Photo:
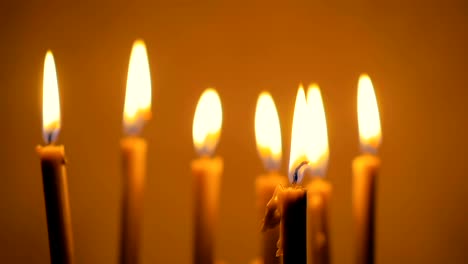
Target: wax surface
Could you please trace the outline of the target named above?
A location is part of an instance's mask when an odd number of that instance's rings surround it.
[[[141,252],[141,238],[142,232],[141,227],[143,219],[143,203],[144,187],[146,172],[146,159],[147,145],[144,139],[137,137],[126,137],[121,140],[122,163],[123,177],[123,186],[121,215],[120,260],[120,264],[138,264]]]
[[[218,214],[220,183],[223,170],[223,160],[219,157],[211,158],[203,157],[192,161],[193,187],[193,194],[194,208],[193,215],[194,219],[193,260],[193,264],[211,264],[215,263],[215,243]]]
[[[380,159],[372,155],[365,154],[358,157],[353,161],[353,195],[353,204],[355,245],[355,254],[356,264],[372,264],[375,260],[375,225],[376,197],[377,199],[376,190],[377,174],[380,167]]]
[[[270,173],[261,175],[255,180],[257,200],[258,216],[260,220],[259,222],[260,224],[265,216],[266,208],[268,203],[272,197],[278,185],[285,184],[288,182],[286,176],[281,175],[275,172]],[[261,235],[260,254],[261,258],[264,263],[273,264],[280,263],[280,259],[276,255],[277,248],[277,244],[279,237],[279,226],[269,229],[263,231]]]
[[[44,147],[38,146],[37,151],[40,157],[41,162],[44,196],[47,219],[47,226],[49,238],[49,244],[51,264],[68,264],[73,263],[74,252],[73,245],[71,220],[70,211],[68,187],[68,183],[65,166],[64,146],[48,146]]]
[[[330,263],[330,253],[331,237],[329,231],[329,213],[330,209],[329,206],[332,188],[329,182],[319,177],[315,177],[307,186],[307,200],[308,198],[307,207],[307,230],[308,264],[326,264]]]
[[[306,264],[307,260],[306,234],[307,200],[307,193],[304,188],[297,186],[283,188],[278,195],[279,210],[281,214],[280,231],[279,255],[281,255],[283,260],[282,264]]]

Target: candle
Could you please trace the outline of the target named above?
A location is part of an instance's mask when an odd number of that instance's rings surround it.
[[[308,109],[304,90],[302,86],[298,89],[296,98],[292,128],[291,149],[289,167],[289,176],[290,186],[278,186],[272,198],[267,205],[267,210],[264,221],[263,229],[274,228],[279,222],[280,226],[280,238],[278,242],[278,250],[277,255],[282,257],[282,264],[305,264],[307,260],[306,232],[307,192],[300,184],[304,175],[304,165],[308,163],[307,151],[306,146],[310,130],[310,126],[307,119],[309,109]]]
[[[72,232],[68,192],[68,187],[65,164],[64,145],[53,145],[57,138],[61,126],[59,93],[54,59],[52,53],[48,51],[45,58],[43,84],[43,135],[47,146],[38,146],[37,149],[41,162],[43,181],[44,196],[46,211],[49,240],[50,258],[52,264],[65,264],[72,263],[73,255],[73,249]]]
[[[150,72],[146,49],[144,42],[140,40],[135,41],[131,54],[128,72],[123,118],[123,122],[125,137],[120,141],[121,145],[123,172],[123,188],[120,245],[120,263],[125,264],[137,264],[139,261],[139,257],[141,230],[141,226],[143,214],[143,203],[144,183],[146,172],[146,157],[147,147],[146,140],[139,136],[145,121],[149,119],[151,115],[151,85]]]
[[[287,179],[278,173],[281,161],[282,152],[282,148],[280,124],[274,101],[269,93],[265,92],[260,94],[257,103],[255,117],[255,134],[258,152],[268,173],[259,176],[256,180],[257,205],[260,219],[265,215],[265,209],[268,202],[274,194],[275,190],[278,185],[287,183]],[[261,257],[264,264],[280,264],[280,259],[276,256],[277,244],[279,237],[279,226],[263,231],[261,242]]]
[[[377,174],[380,167],[380,159],[375,156],[378,147],[381,141],[381,133],[379,112],[375,94],[370,78],[366,75],[362,75],[359,80],[358,89],[358,118],[360,141],[363,154],[355,158],[353,162],[353,183],[352,187],[353,203],[353,209],[355,224],[356,254],[356,264],[370,263],[374,263],[375,231],[375,207]]]
[[[214,249],[215,231],[218,213],[218,201],[221,176],[223,169],[223,160],[219,157],[213,157],[214,151],[218,143],[222,124],[222,110],[220,98],[214,89],[206,89],[200,98],[196,108],[193,124],[193,142],[199,158],[192,161],[191,167],[193,176],[194,206],[194,229],[193,264],[214,264]]]
[[[307,139],[309,140],[308,149],[308,153],[309,162],[308,167],[311,177],[310,181],[307,185],[308,195],[307,229],[308,239],[308,263],[313,264],[326,264],[330,263],[330,236],[328,231],[329,221],[328,223],[329,202],[332,188],[330,183],[324,178],[328,162],[329,153],[328,142],[327,127],[324,107],[319,87],[315,83],[309,87],[307,94],[307,102],[313,128]]]

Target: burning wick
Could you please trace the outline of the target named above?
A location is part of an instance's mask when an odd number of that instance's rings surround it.
[[[300,173],[303,174],[305,170],[306,169],[301,170],[301,169],[304,165],[308,165],[309,163],[308,161],[305,161],[301,162],[295,170],[293,178],[293,180],[292,184],[296,184],[298,180],[299,176],[298,174]]]

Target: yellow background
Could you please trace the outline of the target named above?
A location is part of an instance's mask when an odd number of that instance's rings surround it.
[[[329,178],[334,186],[331,227],[333,263],[352,263],[351,181],[350,162],[359,152],[356,111],[356,87],[359,74],[367,71],[373,80],[381,111],[383,142],[380,152],[384,165],[379,180],[377,219],[377,263],[461,263],[468,258],[467,161],[467,44],[468,6],[461,1],[393,1],[389,4],[361,1],[338,5],[317,1],[271,3],[204,1],[143,2],[57,1],[4,1],[0,6],[0,117],[2,125],[0,155],[1,174],[0,191],[0,263],[49,263],[46,222],[39,160],[33,148],[42,141],[41,122],[41,89],[43,62],[47,49],[52,49],[56,60],[61,96],[63,122],[59,142],[65,144],[68,159],[70,197],[76,256],[76,263],[117,263],[119,216],[121,188],[119,141],[122,135],[122,114],[127,69],[132,42],[137,38],[144,38],[148,49],[153,85],[153,118],[143,130],[149,145],[142,258],[144,263],[190,263],[192,226],[190,161],[195,157],[191,136],[192,120],[197,100],[207,86],[218,88],[224,109],[224,121],[220,143],[216,153],[225,158],[225,171],[223,175],[217,256],[233,264],[246,263],[256,256],[258,246],[254,188],[255,177],[263,171],[254,142],[254,113],[257,96],[262,90],[269,90],[276,101],[282,124],[284,157],[282,171],[286,173],[294,99],[299,82],[318,82],[321,86],[327,115],[330,146]]]

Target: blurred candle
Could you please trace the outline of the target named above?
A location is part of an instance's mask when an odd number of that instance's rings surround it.
[[[352,190],[353,200],[353,210],[355,223],[356,255],[356,264],[365,264],[374,263],[375,231],[375,207],[377,174],[380,167],[380,159],[376,157],[377,149],[381,141],[381,133],[380,120],[377,102],[371,80],[368,75],[361,75],[358,86],[358,118],[360,141],[363,154],[355,158],[353,162],[353,186]]]
[[[307,220],[308,224],[307,228],[308,240],[308,264],[326,264],[330,263],[330,236],[328,231],[329,221],[328,223],[329,202],[332,188],[330,183],[324,178],[328,162],[329,152],[328,143],[327,126],[325,112],[321,95],[318,85],[314,84],[309,87],[307,94],[307,102],[309,109],[310,117],[308,121],[313,126],[306,140],[308,140],[308,167],[311,177],[310,181],[307,185],[308,197],[308,211]]]
[[[199,158],[192,161],[191,167],[193,176],[194,206],[194,221],[193,264],[214,264],[215,231],[218,214],[219,192],[221,177],[223,170],[223,160],[219,157],[213,157],[214,151],[218,143],[220,135],[222,123],[222,111],[221,102],[219,96],[215,90],[210,88],[204,91],[198,102],[195,113],[193,123],[193,142]]]
[[[59,92],[54,59],[52,52],[48,51],[45,58],[43,82],[43,135],[47,146],[38,146],[36,149],[40,157],[43,180],[44,197],[46,210],[49,240],[50,258],[52,264],[68,264],[73,262],[73,249],[72,232],[68,192],[68,187],[65,164],[64,145],[53,145],[57,138],[61,125]]]
[[[255,117],[255,133],[257,149],[262,160],[267,173],[259,176],[256,180],[257,205],[260,219],[264,217],[267,204],[273,195],[278,185],[287,183],[287,178],[279,174],[278,170],[280,166],[282,153],[282,147],[280,123],[274,101],[269,93],[264,92],[260,94],[257,103]],[[263,231],[261,242],[261,256],[264,264],[280,264],[280,259],[276,256],[277,244],[279,237],[279,226]]]
[[[143,213],[143,204],[144,184],[146,172],[146,161],[147,145],[146,140],[139,136],[139,134],[144,124],[151,116],[151,85],[150,72],[146,49],[144,41],[138,40],[134,43],[130,58],[127,80],[123,118],[123,124],[125,136],[121,141],[121,145],[123,172],[123,188],[120,245],[120,264],[135,264],[139,263],[139,257],[141,234],[141,228]]]

